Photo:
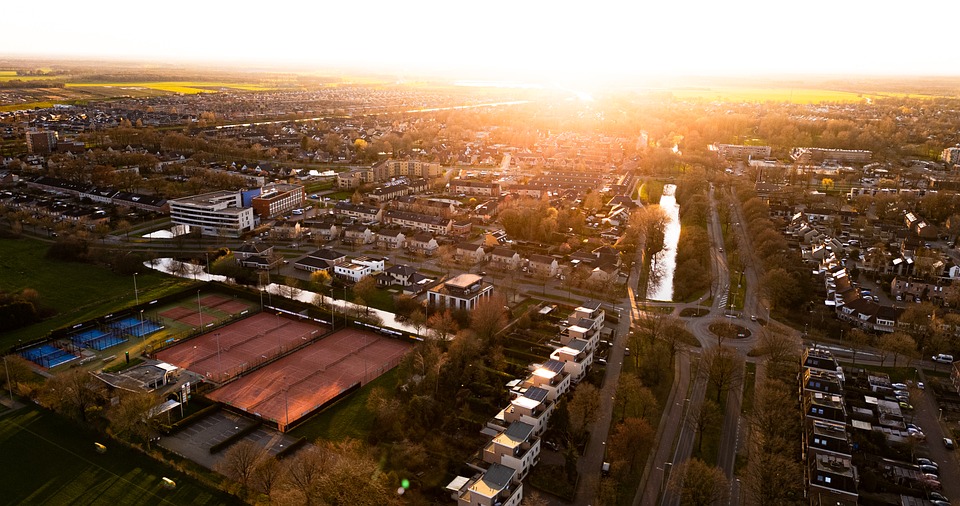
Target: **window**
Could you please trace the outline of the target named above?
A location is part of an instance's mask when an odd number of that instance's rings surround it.
[[[831,483],[832,479],[831,477],[825,477],[824,480],[827,484]]]

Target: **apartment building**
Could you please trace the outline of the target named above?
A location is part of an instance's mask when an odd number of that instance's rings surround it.
[[[262,219],[266,219],[281,216],[295,209],[303,207],[305,195],[303,186],[297,185],[276,183],[264,186],[261,190],[260,195],[252,199],[251,204],[255,213]]]
[[[428,305],[432,307],[447,308],[455,310],[473,310],[479,303],[492,297],[494,286],[484,282],[482,277],[477,275],[464,273],[444,282],[428,291]]]
[[[199,228],[203,235],[238,237],[244,233],[253,229],[255,225],[254,211],[252,207],[242,207],[242,194],[237,191],[217,191],[199,195],[169,200],[171,219],[174,224]]]

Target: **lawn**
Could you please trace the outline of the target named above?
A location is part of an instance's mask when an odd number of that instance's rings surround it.
[[[398,370],[394,368],[347,397],[292,430],[290,434],[295,437],[302,437],[311,442],[319,439],[337,441],[348,437],[365,441],[372,429],[373,415],[366,407],[367,400],[372,390],[378,387],[382,388],[389,392],[393,392],[398,382]]]
[[[106,441],[51,413],[32,406],[0,417],[0,453],[7,464],[0,476],[0,488],[3,492],[3,502],[11,504],[99,504],[112,506],[150,504],[193,504],[198,505],[243,504],[238,499],[204,485],[163,464],[118,444]],[[175,490],[166,490],[160,484],[164,476],[176,481]],[[94,450],[93,442],[102,442],[107,445],[107,452],[101,455]]]
[[[80,263],[64,262],[45,259],[47,245],[38,241],[26,239],[0,241],[0,290],[17,293],[25,288],[37,289],[42,303],[58,311],[56,316],[34,325],[5,333],[0,339],[0,347],[12,345],[19,340],[28,341],[42,337],[52,330],[114,311],[135,304],[134,276],[123,276],[101,267]],[[185,288],[194,282],[166,275],[145,267],[136,279],[140,301],[149,300]]]

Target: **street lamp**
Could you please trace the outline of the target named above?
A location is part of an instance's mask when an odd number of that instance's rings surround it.
[[[134,272],[133,276],[135,291],[135,296],[136,304],[139,305],[138,289],[136,279],[136,277],[138,273]]]
[[[197,293],[198,308],[199,324],[201,334],[203,332],[202,313],[202,309],[200,299],[200,291],[199,289]]]
[[[222,375],[223,373],[221,359],[221,348],[219,338],[220,332],[215,333],[217,350],[218,372],[220,376],[222,382]]]
[[[142,341],[143,349],[141,354],[145,354],[145,344],[144,321],[144,311],[142,308],[140,311],[140,334]]]

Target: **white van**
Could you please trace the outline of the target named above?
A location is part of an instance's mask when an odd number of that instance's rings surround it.
[[[944,354],[939,354],[932,357],[932,361],[949,364],[954,363],[954,359],[952,355]]]

